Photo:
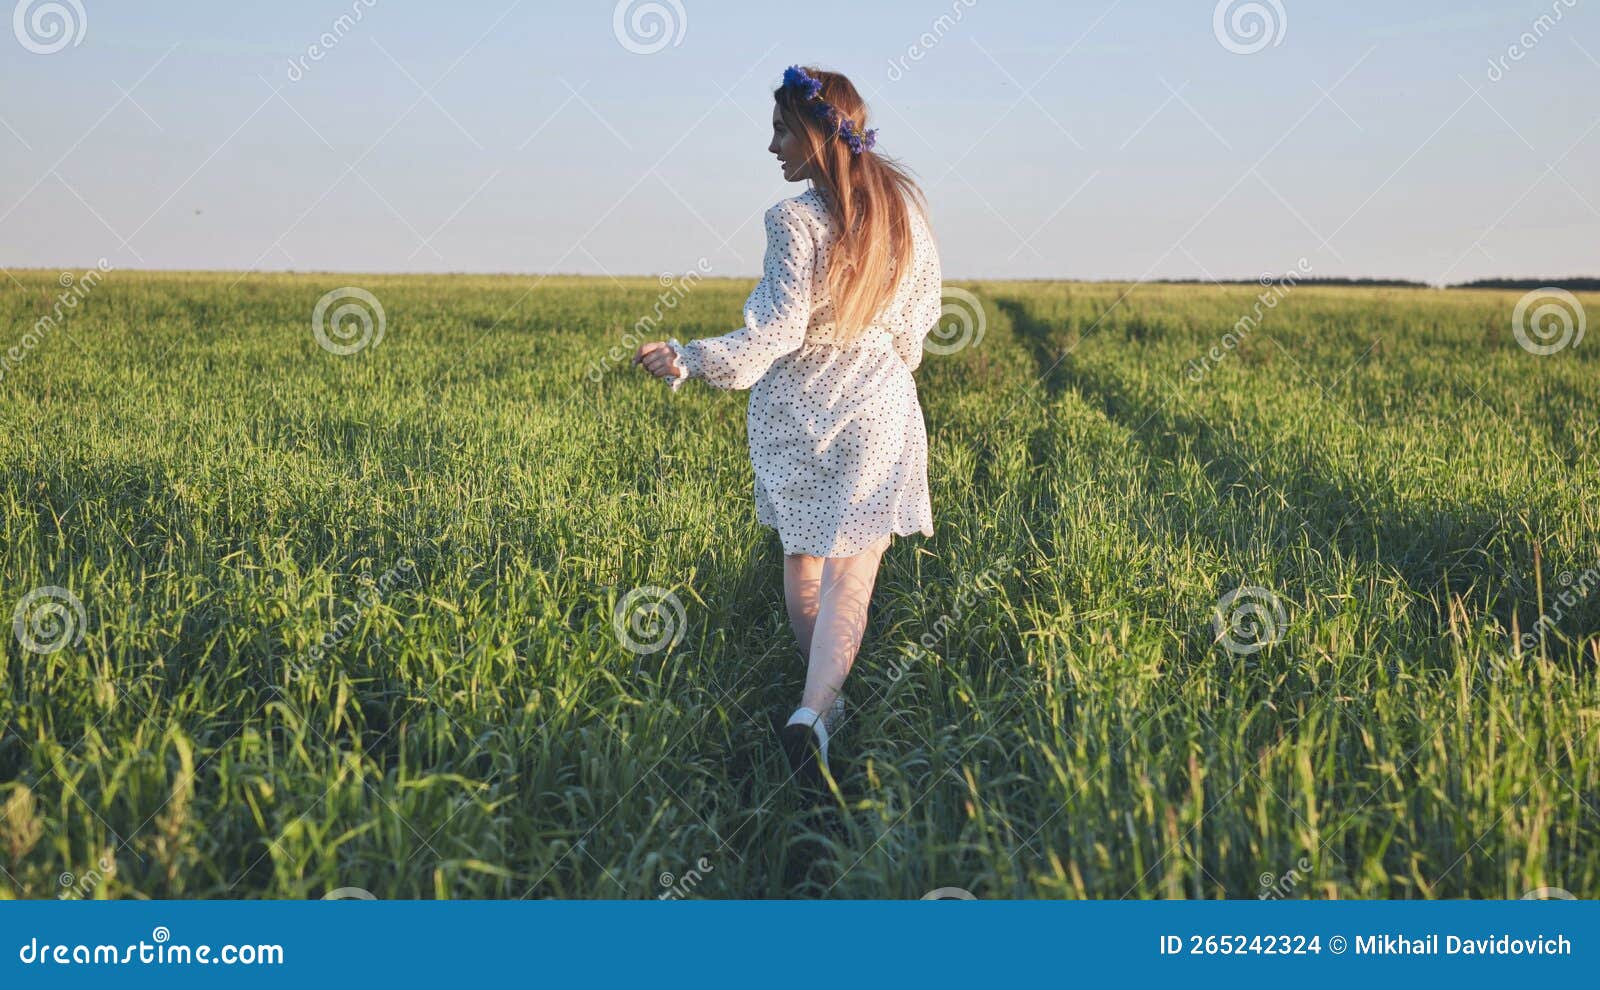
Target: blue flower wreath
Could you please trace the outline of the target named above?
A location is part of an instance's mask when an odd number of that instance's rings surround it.
[[[859,155],[865,150],[870,150],[875,146],[876,128],[868,129],[863,133],[859,132],[856,125],[850,118],[842,116],[836,108],[820,97],[822,82],[811,76],[800,66],[794,65],[785,69],[782,87],[796,90],[803,100],[810,101],[810,110],[817,119],[845,139],[853,154]]]

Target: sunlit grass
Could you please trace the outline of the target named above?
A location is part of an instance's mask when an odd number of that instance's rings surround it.
[[[1192,366],[1254,305],[1259,288],[964,282],[985,304],[984,338],[952,355],[929,355],[917,375],[929,431],[936,537],[899,540],[886,556],[837,754],[841,793],[820,805],[794,792],[770,723],[796,700],[803,671],[783,610],[780,546],[754,519],[742,395],[690,383],[676,395],[606,352],[628,353],[664,289],[656,279],[172,274],[112,273],[0,379],[0,606],[48,585],[68,589],[86,609],[82,642],[39,655],[5,631],[0,723],[0,895],[33,897],[315,897],[344,886],[396,897],[657,897],[692,877],[691,897],[913,897],[948,885],[995,897],[1508,897],[1545,885],[1600,895],[1600,592],[1573,594],[1600,565],[1600,360],[1593,340],[1549,357],[1528,354],[1510,334],[1516,293],[1295,287],[1248,337],[1196,377]],[[323,293],[352,283],[374,292],[387,313],[383,340],[348,357],[318,347],[309,316]],[[641,586],[665,588],[684,606],[683,637],[670,650],[638,656],[618,641],[612,609]],[[1273,595],[1288,620],[1262,650],[1229,651],[1213,625],[1218,599],[1244,585]],[[732,330],[749,282],[703,280],[643,340]],[[22,273],[0,293],[10,348],[59,297],[56,273]],[[1535,646],[1517,645],[1553,609]]]

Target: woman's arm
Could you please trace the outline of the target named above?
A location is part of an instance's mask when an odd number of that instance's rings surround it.
[[[802,346],[812,313],[812,284],[815,247],[810,229],[794,204],[786,199],[767,210],[764,217],[767,242],[761,279],[744,306],[745,326],[729,334],[672,345],[672,349],[688,376],[702,378],[719,389],[736,390],[750,388],[778,358]]]
[[[922,361],[924,339],[942,315],[942,271],[935,244],[924,226],[918,222],[913,268],[907,277],[911,282],[906,288],[906,302],[892,323],[893,346],[909,370],[915,371]]]

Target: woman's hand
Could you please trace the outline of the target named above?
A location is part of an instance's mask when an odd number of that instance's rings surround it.
[[[687,373],[670,346],[664,340],[642,344],[638,349],[632,360],[633,364],[642,366],[657,378],[670,378],[681,377]]]

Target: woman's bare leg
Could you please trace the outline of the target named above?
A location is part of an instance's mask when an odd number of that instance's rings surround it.
[[[814,628],[820,601],[820,588],[825,557],[797,555],[785,555],[784,584],[788,615],[798,643],[801,658],[809,658]]]
[[[890,537],[886,535],[878,543],[856,556],[845,558],[823,558],[820,595],[810,644],[808,670],[801,705],[819,713],[827,713],[840,691],[857,655],[867,623],[868,608],[882,554],[889,545]]]

